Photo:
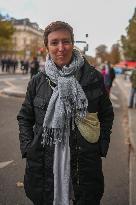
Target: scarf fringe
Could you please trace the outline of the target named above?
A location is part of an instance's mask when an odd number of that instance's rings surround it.
[[[43,131],[42,137],[42,141],[41,143],[43,146],[44,148],[45,144],[52,146],[54,144],[56,144],[62,142],[64,143],[63,133],[63,129],[57,128],[49,128],[45,127]]]
[[[81,101],[80,106],[78,104],[78,108],[77,112],[75,108],[76,106],[76,102],[75,104],[74,102],[72,107],[71,104],[65,101],[66,112],[65,127],[66,128],[70,127],[70,121],[72,126],[73,127],[71,127],[73,131],[75,128],[75,118],[78,117],[79,119],[83,119],[86,115],[87,111],[87,105],[85,100],[83,101]],[[43,128],[42,139],[41,145],[42,144],[44,148],[45,144],[46,144],[50,146],[54,145],[52,144],[57,144],[61,142],[64,144],[66,139],[64,136],[64,128],[48,128],[47,126]]]

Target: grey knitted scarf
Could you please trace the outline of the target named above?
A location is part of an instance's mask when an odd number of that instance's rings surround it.
[[[75,74],[78,70],[84,63],[84,60],[79,51],[73,49],[73,57],[72,61],[69,66],[63,66],[61,70],[57,68],[57,67],[48,54],[45,65],[45,70],[46,74],[50,79],[53,82],[58,86],[52,87],[53,91],[44,119],[43,127],[44,129],[42,136],[43,138],[42,144],[45,145],[45,144],[50,145],[55,144],[54,159],[54,170],[54,205],[69,205],[70,179],[70,153],[69,142],[70,130],[71,126],[70,125],[72,121],[72,127],[74,130],[74,121],[77,113],[82,119],[86,114],[88,103],[87,99],[84,92],[75,77]]]

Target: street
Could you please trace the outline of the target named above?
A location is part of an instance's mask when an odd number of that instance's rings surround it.
[[[25,160],[22,161],[19,147],[18,128],[16,117],[21,105],[23,98],[10,97],[5,95],[0,95],[0,114],[1,118],[0,125],[0,205],[33,205],[26,197],[23,189],[22,184],[17,186],[17,182],[23,182],[23,177],[25,165]],[[129,193],[129,184],[128,161],[129,156],[128,156],[127,131],[127,119],[123,96],[121,92],[118,88],[118,86],[115,81],[113,88],[112,87],[111,100],[112,100],[115,114],[115,118],[113,127],[113,131],[111,137],[111,141],[109,150],[107,158],[103,160],[103,168],[105,179],[105,192],[102,201],[101,205],[128,205]],[[18,83],[22,83],[27,80],[25,76],[21,75],[15,75],[9,77],[14,78],[14,82],[18,85]],[[13,81],[4,78],[0,75],[0,91],[5,87],[10,86],[10,84],[7,85],[6,81],[10,82]]]
[[[9,97],[0,97],[0,106],[1,104],[0,113],[1,117],[0,126],[0,161],[3,162],[11,161],[13,163],[11,163],[7,166],[0,168],[0,182],[1,180],[0,187],[0,205],[31,205],[25,197],[23,187],[17,187],[16,183],[21,181],[21,183],[23,179],[24,165],[24,160],[21,159],[21,156],[19,148],[18,134],[18,130],[16,116],[22,101],[22,99]]]

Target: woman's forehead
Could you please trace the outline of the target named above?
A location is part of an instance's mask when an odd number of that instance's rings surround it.
[[[49,34],[48,36],[48,40],[55,39],[61,39],[64,38],[62,39],[67,38],[71,38],[71,35],[69,31],[65,30],[57,30],[59,31],[54,31]]]

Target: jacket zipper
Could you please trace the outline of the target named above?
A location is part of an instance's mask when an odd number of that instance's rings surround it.
[[[79,153],[79,150],[77,136],[77,132],[76,134],[76,147],[77,157],[76,164],[77,178],[77,184],[79,188],[79,155],[78,157]]]

